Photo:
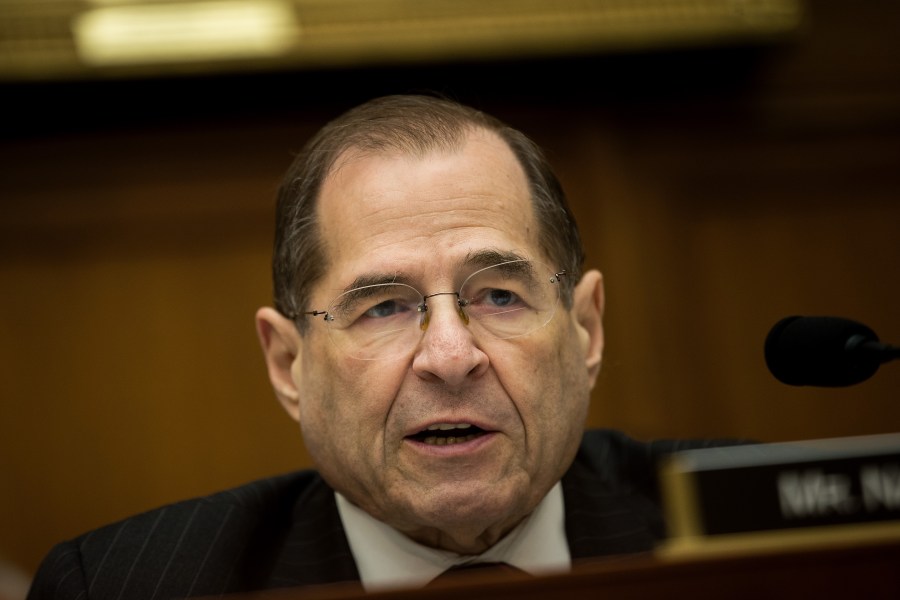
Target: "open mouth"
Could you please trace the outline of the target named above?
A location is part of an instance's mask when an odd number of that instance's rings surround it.
[[[486,434],[486,431],[476,426],[465,423],[452,424],[446,423],[441,423],[432,425],[408,438],[429,445],[436,445],[440,446],[457,444],[469,441]]]

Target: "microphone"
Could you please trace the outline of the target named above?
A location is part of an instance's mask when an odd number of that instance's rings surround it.
[[[780,381],[789,385],[802,386],[842,387],[857,384],[871,377],[878,369],[881,364],[900,357],[900,348],[881,343],[873,330],[862,324],[846,318],[832,317],[789,316],[776,323],[769,332],[765,342],[765,359],[770,372]]]

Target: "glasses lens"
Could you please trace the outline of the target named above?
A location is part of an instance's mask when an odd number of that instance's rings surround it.
[[[525,335],[542,327],[553,317],[559,298],[559,284],[553,271],[541,264],[523,260],[517,260],[499,264],[477,271],[467,278],[460,289],[460,297],[464,304],[464,309],[470,318],[496,337],[504,339]]]
[[[467,319],[497,338],[506,339],[526,335],[546,325],[554,315],[560,295],[558,276],[546,265],[525,260],[515,260],[480,269],[466,279],[459,291],[459,302]],[[423,328],[418,327],[423,315],[419,310],[424,298],[416,289],[404,284],[390,283],[355,288],[338,296],[328,309],[327,327],[333,343],[346,354],[361,360],[376,360],[390,358],[411,351],[421,338]]]
[[[353,357],[364,360],[375,360],[401,353],[414,344],[422,332],[414,325],[421,316],[417,309],[423,298],[418,291],[406,284],[380,284],[353,289],[337,297],[330,308],[329,333],[334,343],[342,350]]]

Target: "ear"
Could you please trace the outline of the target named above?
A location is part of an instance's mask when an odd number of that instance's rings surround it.
[[[596,270],[591,270],[585,273],[573,290],[573,306],[572,313],[576,322],[592,387],[595,385],[601,366],[604,340],[602,321],[604,306],[604,298],[603,281],[601,273]]]
[[[259,309],[256,314],[256,329],[266,363],[270,381],[280,403],[294,420],[299,422],[299,392],[292,374],[292,367],[299,352],[300,336],[294,323],[273,308],[265,307]]]

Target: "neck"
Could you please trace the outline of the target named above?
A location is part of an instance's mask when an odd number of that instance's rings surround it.
[[[462,528],[452,530],[430,529],[420,529],[412,531],[401,531],[408,537],[420,544],[433,548],[452,552],[462,555],[476,555],[481,554],[493,546],[509,533],[524,519],[520,518],[515,521],[477,530],[469,530]]]

